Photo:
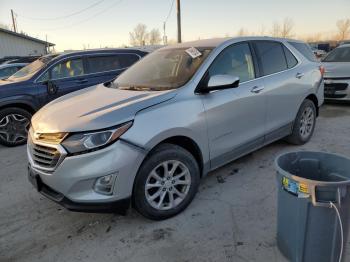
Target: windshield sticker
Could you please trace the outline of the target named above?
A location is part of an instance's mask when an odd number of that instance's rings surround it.
[[[188,54],[194,59],[201,56],[202,54],[200,51],[193,47],[190,48],[185,50],[186,53]]]

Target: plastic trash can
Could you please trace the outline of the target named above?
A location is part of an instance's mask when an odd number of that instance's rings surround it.
[[[339,155],[321,152],[300,151],[283,154],[276,158],[275,163],[275,167],[277,171],[278,190],[277,245],[282,254],[291,261],[304,262],[334,262],[342,261],[342,256],[348,233],[348,223],[350,207],[350,159]]]

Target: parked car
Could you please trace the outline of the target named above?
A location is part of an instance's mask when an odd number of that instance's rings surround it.
[[[136,49],[101,49],[66,53],[59,55],[47,55],[42,57],[18,71],[10,77],[0,82],[0,144],[7,146],[17,146],[25,143],[27,138],[27,130],[32,114],[47,103],[61,96],[74,91],[98,84],[110,81],[114,79],[127,68],[147,54],[147,52]]]
[[[15,63],[11,64],[4,64],[0,65],[0,80],[1,80],[5,79],[9,77],[28,64],[26,63]]]
[[[329,100],[341,100],[350,101],[350,44],[345,44],[336,48],[327,55],[323,60],[323,64],[325,68],[325,73],[324,77],[325,81],[325,98]]]
[[[8,56],[0,59],[0,64],[4,64],[19,63],[31,63],[41,57],[39,56]]]
[[[323,50],[315,48],[312,48],[313,53],[314,53],[317,58],[321,58],[325,56],[327,53]]]
[[[318,109],[323,102],[323,85],[322,70],[307,44],[298,41],[261,37],[202,40],[162,48],[150,54],[127,70],[108,86],[98,85],[66,95],[48,104],[33,116],[28,141],[29,179],[41,193],[71,210],[82,211],[92,211],[125,210],[132,201],[135,208],[144,216],[154,220],[166,219],[179,213],[188,206],[196,194],[200,179],[210,171],[276,140],[285,138],[292,143],[300,145],[308,142],[314,131]]]

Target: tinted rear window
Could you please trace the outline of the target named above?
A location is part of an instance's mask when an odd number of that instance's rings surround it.
[[[125,68],[129,67],[139,60],[140,59],[138,55],[134,54],[124,54],[120,55],[120,62],[123,68]]]
[[[288,68],[293,68],[298,62],[294,55],[289,51],[289,49],[284,46],[283,46],[287,62]]]
[[[267,41],[256,41],[255,44],[261,63],[263,71],[263,75],[267,75],[286,70],[288,68],[286,60],[283,49],[281,44],[277,42]]]
[[[87,62],[88,60],[89,72],[90,73],[95,73],[108,71],[117,70],[122,68],[119,57],[116,55],[112,55],[114,56],[100,56],[88,57]]]
[[[306,58],[310,61],[315,62],[317,62],[317,60],[309,45],[308,45],[304,43],[293,42],[289,42],[289,44],[290,44],[295,48]]]
[[[335,49],[328,54],[323,61],[326,62],[350,62],[350,47],[339,47]]]

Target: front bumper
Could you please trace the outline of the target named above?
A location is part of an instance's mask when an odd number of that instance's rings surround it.
[[[324,95],[325,99],[330,100],[350,100],[350,78],[331,78],[325,77],[325,90]]]
[[[141,149],[129,143],[120,140],[103,149],[89,153],[73,156],[66,156],[53,172],[48,172],[41,169],[34,165],[30,150],[28,150],[29,166],[29,179],[37,188],[40,193],[71,210],[77,211],[100,212],[119,211],[116,209],[123,209],[129,206],[134,180],[138,170],[145,156],[145,152]],[[107,195],[95,192],[93,188],[97,178],[110,174],[115,175],[113,190],[112,195]]]

